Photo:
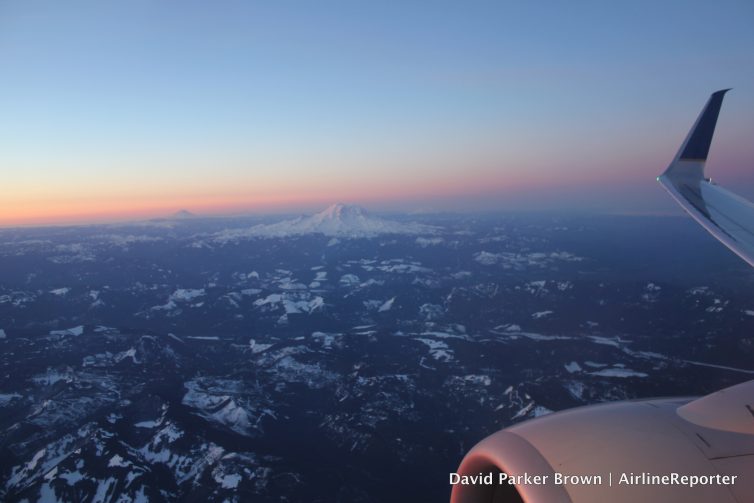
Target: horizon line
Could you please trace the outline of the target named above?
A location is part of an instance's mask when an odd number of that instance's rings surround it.
[[[333,203],[320,210],[312,212],[300,211],[251,211],[232,213],[196,213],[188,209],[182,208],[168,215],[139,218],[117,217],[113,219],[30,223],[0,224],[0,230],[58,228],[111,226],[174,222],[188,222],[202,220],[216,220],[238,218],[290,217],[295,216],[314,215],[340,203]],[[681,217],[685,215],[682,211],[675,210],[641,211],[592,210],[574,208],[518,209],[470,209],[466,210],[458,209],[438,209],[394,211],[366,211],[376,215],[412,216],[419,217],[431,216],[494,215],[538,215],[571,217],[578,216],[655,217]],[[176,217],[175,215],[184,211],[190,213],[189,217]],[[355,206],[364,209],[360,204],[347,204],[347,206]]]

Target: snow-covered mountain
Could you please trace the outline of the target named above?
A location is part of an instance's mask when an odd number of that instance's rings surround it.
[[[230,241],[250,237],[284,237],[308,234],[322,234],[327,236],[348,238],[371,237],[383,234],[431,234],[436,232],[438,228],[416,223],[407,223],[389,220],[373,216],[361,207],[341,204],[333,204],[321,212],[307,217],[300,217],[271,224],[262,224],[245,229],[223,231],[216,236],[216,241]]]
[[[196,215],[189,211],[185,209],[181,209],[170,216],[171,219],[183,219],[194,218]]]

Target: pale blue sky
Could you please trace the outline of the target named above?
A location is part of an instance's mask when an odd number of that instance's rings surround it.
[[[348,1],[332,2],[0,1],[0,162],[4,175],[0,223],[8,223],[42,207],[52,216],[163,212],[175,205],[190,206],[198,212],[314,208],[332,199],[363,203],[376,209],[424,207],[466,209],[562,207],[606,211],[666,211],[673,207],[654,183],[654,176],[666,166],[711,91],[733,86],[724,105],[710,163],[715,178],[733,183],[754,196],[754,3],[746,1],[603,2],[382,2]]]

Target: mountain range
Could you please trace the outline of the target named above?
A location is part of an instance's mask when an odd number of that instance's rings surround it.
[[[433,234],[437,231],[436,227],[410,222],[401,222],[382,218],[371,215],[364,209],[358,206],[339,204],[333,204],[322,211],[313,215],[300,217],[270,224],[261,224],[245,229],[240,229],[221,232],[216,237],[216,241],[231,241],[239,239],[254,237],[265,237],[269,238],[311,234],[322,234],[327,236],[349,238],[361,238],[387,234]]]

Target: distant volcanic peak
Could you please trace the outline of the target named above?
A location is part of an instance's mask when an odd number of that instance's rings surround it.
[[[365,209],[359,206],[337,203],[329,206],[324,210],[313,216],[323,219],[342,219],[358,217],[365,217],[369,214]]]
[[[357,206],[341,204],[333,204],[322,211],[311,216],[298,218],[267,225],[258,225],[251,228],[239,231],[231,231],[219,234],[217,240],[224,241],[247,237],[283,237],[308,234],[320,234],[348,238],[372,237],[383,234],[431,234],[437,232],[436,228],[415,223],[407,223],[379,218],[369,215],[367,211]]]
[[[370,222],[374,223],[382,220],[370,216],[366,210],[358,206],[339,204],[333,204],[322,211],[311,216],[306,219],[313,225],[326,226],[357,226],[369,225]]]
[[[171,215],[171,218],[175,219],[179,219],[194,218],[196,215],[189,211],[185,209],[181,209]]]

